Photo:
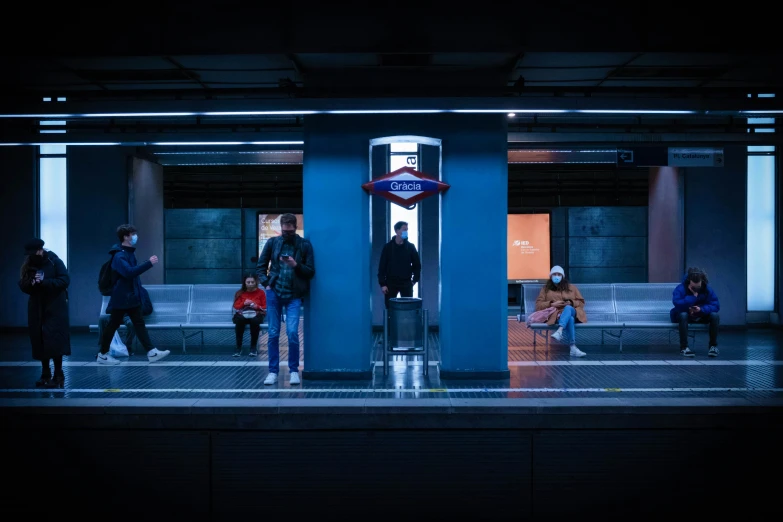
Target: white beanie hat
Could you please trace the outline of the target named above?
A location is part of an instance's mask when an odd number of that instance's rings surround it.
[[[564,275],[564,271],[562,267],[558,265],[554,265],[550,271],[550,277],[555,273],[559,273]]]

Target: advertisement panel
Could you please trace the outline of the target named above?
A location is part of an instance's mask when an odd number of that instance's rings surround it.
[[[258,213],[258,230],[257,234],[258,240],[258,255],[260,256],[265,244],[270,238],[281,235],[280,218],[281,214],[274,214]],[[297,219],[297,234],[304,238],[303,214],[294,214]]]
[[[507,256],[508,280],[510,284],[542,283],[547,280],[551,264],[550,223],[550,216],[547,212],[537,214],[508,214],[508,223]]]

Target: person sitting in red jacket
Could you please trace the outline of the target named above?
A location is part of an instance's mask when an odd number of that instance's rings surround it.
[[[233,356],[240,357],[242,353],[242,343],[246,324],[250,327],[251,341],[249,354],[252,358],[258,355],[258,342],[260,331],[260,326],[264,320],[267,308],[265,292],[258,287],[258,280],[255,274],[249,273],[244,277],[242,288],[236,292],[233,308],[233,321],[235,325],[236,341],[236,350]]]

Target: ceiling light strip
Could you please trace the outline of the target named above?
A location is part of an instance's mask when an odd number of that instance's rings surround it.
[[[525,109],[506,108],[502,109],[405,109],[383,110],[302,110],[258,111],[227,111],[183,112],[99,113],[69,114],[0,114],[0,118],[49,118],[53,119],[94,118],[155,118],[210,116],[272,116],[330,114],[337,115],[392,114],[429,114],[444,113],[467,114],[577,114],[601,114],[610,115],[614,114],[685,115],[708,114],[719,114],[723,113],[749,115],[776,114],[783,114],[783,110],[740,110],[736,111],[682,110],[608,109]]]

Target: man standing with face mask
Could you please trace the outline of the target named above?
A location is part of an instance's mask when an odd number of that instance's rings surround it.
[[[257,274],[260,285],[266,289],[268,334],[269,373],[264,382],[265,386],[277,383],[279,370],[279,341],[282,311],[286,310],[286,331],[288,342],[288,351],[289,381],[291,385],[300,384],[299,369],[299,320],[303,297],[308,293],[310,280],[315,274],[313,247],[309,241],[296,234],[297,218],[292,214],[284,214],[280,217],[281,235],[270,239],[266,242],[257,264]]]
[[[170,354],[170,350],[159,350],[153,347],[142,316],[143,292],[140,279],[140,275],[153,267],[158,262],[158,258],[154,255],[148,260],[139,265],[136,260],[135,253],[138,237],[136,228],[128,224],[118,226],[117,237],[121,243],[111,249],[116,252],[113,256],[111,265],[112,271],[112,291],[107,311],[110,315],[109,322],[103,333],[100,352],[97,356],[97,363],[104,365],[115,365],[121,362],[109,354],[111,341],[115,333],[122,323],[125,316],[129,316],[135,330],[137,338],[147,352],[148,362],[158,362]]]
[[[384,246],[379,264],[378,279],[381,290],[385,297],[385,304],[388,309],[389,300],[398,296],[413,297],[413,285],[419,282],[421,273],[421,262],[415,246],[408,241],[408,223],[400,221],[394,225],[395,234],[389,242]]]

